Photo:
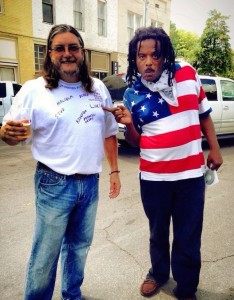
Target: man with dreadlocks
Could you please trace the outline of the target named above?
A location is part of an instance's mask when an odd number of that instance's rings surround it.
[[[84,276],[84,269],[88,251],[92,241],[98,201],[99,181],[99,175],[105,149],[110,168],[110,188],[109,197],[114,198],[118,196],[120,189],[120,184],[117,157],[117,138],[118,126],[112,114],[102,110],[102,105],[112,106],[112,100],[104,84],[98,79],[90,76],[82,37],[74,27],[64,24],[52,27],[47,40],[47,51],[44,64],[44,72],[43,76],[25,83],[18,94],[10,111],[4,118],[4,124],[1,131],[3,140],[10,145],[17,145],[22,137],[26,136],[21,117],[21,112],[26,106],[29,110],[32,134],[32,153],[37,163],[35,176],[36,212],[35,230],[32,249],[27,269],[24,300],[52,300],[58,260],[61,253],[61,300],[82,300],[81,287]]]
[[[174,293],[179,299],[196,299],[195,295],[199,281],[201,262],[200,250],[203,216],[205,183],[204,182],[204,172],[205,162],[201,146],[201,130],[207,139],[210,149],[207,160],[207,166],[213,170],[217,170],[222,165],[222,159],[213,124],[210,115],[211,110],[197,73],[193,67],[185,63],[175,64],[174,51],[169,37],[163,29],[151,27],[138,29],[129,44],[127,80],[130,87],[125,91],[124,100],[124,105],[113,109],[103,108],[113,112],[117,121],[126,125],[126,139],[133,145],[140,147],[140,158],[139,175],[142,201],[145,213],[149,221],[151,267],[140,289],[141,294],[146,297],[154,295],[162,285],[168,282],[171,264],[173,276],[177,284]],[[173,224],[173,241],[170,259],[169,231],[171,217]]]

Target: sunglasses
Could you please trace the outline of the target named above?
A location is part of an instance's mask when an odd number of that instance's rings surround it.
[[[55,46],[55,47],[50,49],[50,50],[60,54],[64,53],[66,50],[65,51],[66,46],[62,45],[57,45],[59,46]],[[68,45],[67,48],[69,52],[74,54],[78,52],[78,51],[83,48],[77,45]]]

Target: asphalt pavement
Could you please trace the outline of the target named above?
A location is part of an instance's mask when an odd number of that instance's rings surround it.
[[[144,214],[139,193],[139,186],[137,177],[138,157],[138,150],[121,145],[119,151],[119,162],[121,173],[122,188],[121,195],[117,198],[112,200],[108,199],[109,183],[109,169],[106,159],[103,163],[103,171],[100,178],[100,198],[96,222],[94,240],[88,256],[82,290],[85,300],[139,300],[146,299],[139,294],[139,287],[147,272],[150,265],[148,246],[149,235],[147,219]],[[35,167],[35,161],[31,158],[30,145],[19,145],[15,147],[10,147],[0,142],[0,261],[0,300],[20,300],[23,296],[23,290],[25,270],[31,246],[34,218],[34,201],[33,178]],[[199,288],[197,294],[198,300],[230,300],[234,298],[234,164],[234,141],[229,144],[222,146],[222,153],[225,161],[218,174],[220,183],[207,190],[202,241],[202,267]],[[156,300],[162,300],[175,299],[172,294],[175,283],[171,276],[169,282],[161,288],[161,292],[149,299]],[[60,274],[60,266],[59,268],[53,300],[59,300]]]

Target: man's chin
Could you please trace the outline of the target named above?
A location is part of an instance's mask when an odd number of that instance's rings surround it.
[[[66,70],[62,69],[61,71],[64,75],[69,76],[71,77],[76,76],[79,74],[79,70],[78,69],[76,70]]]
[[[155,74],[147,73],[149,74],[146,73],[142,76],[144,80],[152,82],[156,79],[156,75]]]

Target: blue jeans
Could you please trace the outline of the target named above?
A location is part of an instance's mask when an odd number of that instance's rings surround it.
[[[81,287],[84,276],[84,269],[87,256],[93,237],[98,200],[99,175],[95,174],[79,180],[72,177],[63,175],[37,167],[35,175],[36,207],[36,218],[34,235],[31,254],[29,261],[26,275],[25,290],[25,300],[48,300],[52,299],[55,283],[58,260],[61,252],[61,297],[65,300],[81,300]]]
[[[149,220],[150,234],[150,254],[152,267],[150,269],[147,278],[152,278],[163,284],[169,279],[170,269],[171,264],[173,277],[177,283],[178,294],[182,297],[192,296],[196,292],[199,281],[199,277],[201,264],[201,257],[200,252],[203,218],[205,185],[203,177],[175,181],[152,181],[140,180],[142,201],[145,212]],[[170,247],[169,240],[170,224],[171,218],[173,223],[173,238],[172,251],[170,260]]]

